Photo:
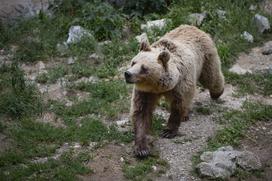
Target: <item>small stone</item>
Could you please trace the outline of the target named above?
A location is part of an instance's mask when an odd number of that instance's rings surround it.
[[[219,149],[216,151],[233,151],[233,147],[231,146],[226,146],[224,147],[217,148]]]
[[[201,25],[206,17],[207,17],[207,13],[192,13],[194,14],[190,14],[188,18],[188,22],[192,25],[198,26],[202,26]]]
[[[79,143],[75,143],[74,146],[74,148],[78,149],[76,148],[81,148],[81,145]]]
[[[66,107],[71,107],[73,104],[73,102],[69,100],[67,100],[65,104]]]
[[[250,5],[249,10],[251,11],[255,11],[257,9],[257,5]]]
[[[80,42],[83,37],[93,37],[91,33],[87,30],[80,26],[71,26],[69,30],[69,36],[66,42],[68,44],[76,43]]]
[[[89,57],[90,61],[97,62],[98,62],[100,58],[99,55],[98,55],[95,53],[91,54]]]
[[[265,47],[262,52],[263,55],[268,55],[272,54],[272,44],[271,46]]]
[[[107,41],[99,42],[98,45],[102,46],[107,45],[113,42],[109,40],[105,40]]]
[[[148,37],[146,33],[142,33],[142,34],[135,37],[136,39],[139,43],[148,41]]]
[[[241,36],[242,38],[251,43],[253,43],[254,39],[254,38],[251,34],[246,31],[245,30]]]
[[[257,170],[261,168],[261,166],[262,166],[259,158],[251,152],[247,151],[242,151],[244,152],[240,152],[242,153],[238,155],[237,160],[237,164],[244,169],[249,171],[252,170]]]
[[[218,10],[220,9],[216,10],[217,15],[219,18],[220,19],[226,19],[226,11],[222,10]]]
[[[270,25],[269,20],[265,17],[259,14],[256,14],[253,19],[253,21],[255,24],[257,28],[260,33],[264,33],[266,31],[270,30]]]
[[[242,68],[242,67],[239,66],[241,65],[236,64],[235,65],[234,64],[230,70],[229,68],[229,71],[235,73],[239,75],[243,75],[247,73],[250,73],[251,75],[252,71],[251,70],[247,70]]]
[[[75,82],[76,84],[83,83],[81,82],[86,83],[95,83],[99,81],[99,78],[94,76],[89,76],[91,77],[83,77],[79,79],[76,81]]]
[[[125,161],[123,157],[121,157],[120,160],[122,162],[124,162]]]
[[[145,24],[141,24],[141,30],[145,30],[149,31],[153,29],[154,28],[162,29],[163,28],[168,24],[166,23],[170,20],[165,19],[161,19],[159,20],[149,21]]]
[[[116,121],[116,123],[118,126],[122,126],[129,122],[129,119],[124,119]]]
[[[153,164],[152,169],[155,173],[157,171],[157,167],[154,165]]]
[[[41,61],[40,61],[37,63],[39,71],[46,69],[45,68],[45,64]]]
[[[219,167],[216,167],[211,164],[203,162],[197,165],[199,166],[197,166],[199,173],[203,176],[207,176],[213,178],[220,178],[225,179],[230,177],[231,175],[231,173],[227,170],[223,169]]]
[[[75,58],[71,57],[69,57],[67,61],[67,64],[70,65],[71,65],[75,63]]]

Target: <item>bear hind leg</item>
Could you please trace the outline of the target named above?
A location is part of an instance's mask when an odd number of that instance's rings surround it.
[[[209,89],[210,95],[212,99],[217,99],[223,94],[224,90],[224,78],[223,74],[221,70],[220,60],[218,56],[214,56],[212,57],[204,63],[202,70],[202,72],[199,79],[200,82],[204,87],[205,88]]]

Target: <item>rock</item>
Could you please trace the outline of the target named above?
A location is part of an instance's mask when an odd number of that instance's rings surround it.
[[[246,31],[245,30],[241,36],[242,38],[251,43],[253,43],[254,39],[252,35]]]
[[[272,54],[272,49],[265,49],[267,50],[263,50],[262,53],[264,55],[268,55]]]
[[[67,61],[67,64],[70,65],[71,65],[75,63],[75,58],[71,57],[69,57]]]
[[[66,100],[65,106],[67,107],[71,107],[74,103],[72,101],[68,100]]]
[[[222,10],[218,10],[220,9],[216,10],[217,15],[219,18],[220,19],[226,19],[226,11]]]
[[[204,152],[200,157],[201,160],[205,162],[210,162],[212,160],[213,156],[213,152]]]
[[[197,166],[197,168],[199,172],[202,176],[207,176],[211,178],[227,179],[228,178],[236,172],[237,166],[239,166],[244,169],[247,170],[257,170],[261,168],[261,164],[259,158],[252,153],[248,151],[239,151],[233,150],[232,146],[228,146],[226,147],[222,147],[217,150],[213,152],[204,152],[200,157],[203,162],[199,163]]]
[[[264,33],[266,31],[270,30],[270,25],[269,20],[265,17],[259,14],[256,14],[253,19],[253,21],[257,28],[260,33]]]
[[[90,142],[89,145],[89,149],[92,149],[96,147],[97,146],[97,142]]]
[[[268,75],[269,74],[272,74],[272,65],[270,65],[267,70]],[[272,95],[269,96],[272,97]]]
[[[222,147],[218,148],[218,151],[233,151],[233,147],[231,146],[224,146],[226,147]]]
[[[152,169],[155,173],[157,171],[157,167],[154,165],[153,164]]]
[[[129,122],[129,121],[128,117],[127,119],[123,119],[116,121],[117,126],[122,126]]]
[[[148,37],[146,33],[142,33],[142,34],[135,37],[136,39],[139,43],[148,41]]]
[[[242,67],[239,66],[241,65],[236,64],[232,66],[233,67],[229,69],[230,72],[235,73],[239,75],[243,75],[247,73],[250,73],[251,75],[252,71],[251,70],[247,70],[242,68]]]
[[[204,152],[201,156],[201,160],[206,160],[197,166],[202,176],[208,176],[214,178],[220,178],[224,179],[229,177],[235,172],[236,166],[235,162],[233,162],[236,156],[236,152],[230,151],[226,151],[230,149],[222,148],[214,152]]]
[[[229,171],[213,165],[208,163],[203,162],[201,163],[197,166],[197,168],[198,170],[202,177],[203,176],[214,178],[219,178],[224,179],[228,178],[232,175]]]
[[[69,30],[69,36],[66,42],[67,44],[71,44],[80,42],[83,37],[93,37],[91,33],[87,30],[80,26],[71,26]]]
[[[98,63],[101,58],[98,54],[94,53],[89,56],[90,61],[93,61],[94,63]]]
[[[141,24],[141,30],[145,30],[150,31],[154,28],[162,29],[163,28],[168,24],[166,23],[170,20],[165,19],[161,19],[159,20],[149,21],[145,24]]]
[[[262,0],[260,3],[261,10],[270,15],[272,15],[272,1],[270,0]]]
[[[257,170],[261,168],[262,166],[259,158],[251,152],[247,151],[244,151],[240,153],[237,158],[237,164],[242,168],[248,171],[255,170]]]
[[[257,5],[250,5],[249,9],[250,11],[254,11],[257,10]]]
[[[28,18],[33,17],[37,15],[41,12],[48,14],[50,13],[48,9],[49,7],[49,1],[47,0],[38,0],[40,1],[34,0],[5,0],[7,1],[3,0],[1,1],[0,12],[0,21],[3,22],[8,23],[12,23],[16,21],[21,18]]]
[[[101,46],[107,45],[113,42],[109,40],[105,40],[107,41],[99,42],[98,45]]]
[[[82,77],[76,81],[75,82],[76,84],[83,83],[95,83],[99,81],[98,77],[92,76],[88,77]]]
[[[78,142],[74,143],[74,144],[73,148],[77,149],[80,148],[81,148],[81,147],[80,143],[76,143]]]
[[[188,18],[188,22],[192,25],[198,26],[202,26],[201,25],[206,17],[207,17],[207,13],[192,13],[194,14],[190,14]]]
[[[45,64],[41,61],[40,60],[37,64],[39,71],[43,71],[45,68]]]

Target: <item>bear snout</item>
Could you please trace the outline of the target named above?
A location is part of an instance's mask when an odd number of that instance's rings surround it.
[[[127,83],[133,83],[132,78],[132,73],[128,71],[127,70],[124,74],[125,79]]]

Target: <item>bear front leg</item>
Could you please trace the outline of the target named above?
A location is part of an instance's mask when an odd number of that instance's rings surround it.
[[[176,136],[178,132],[178,128],[179,128],[181,121],[187,121],[189,118],[189,110],[190,110],[194,94],[195,88],[193,85],[192,88],[181,96],[177,93],[173,92],[169,92],[171,93],[167,95],[167,99],[170,101],[171,111],[170,116],[168,120],[167,128],[162,132],[161,136],[165,138],[172,138]]]
[[[147,140],[146,135],[150,129],[151,125],[152,114],[155,107],[155,105],[158,99],[158,97],[156,94],[143,92],[142,91],[134,90],[132,110],[132,118],[134,123],[135,141],[135,148],[134,152],[136,156],[141,158],[144,157],[148,156],[150,153],[150,151],[147,144]]]
[[[167,128],[163,130],[161,136],[165,138],[172,138],[176,136],[178,132],[178,129],[180,125],[182,119],[185,119],[186,116],[183,114],[185,113],[183,109],[182,108],[182,100],[180,99],[173,99],[171,103],[171,111],[169,119],[168,118]]]

